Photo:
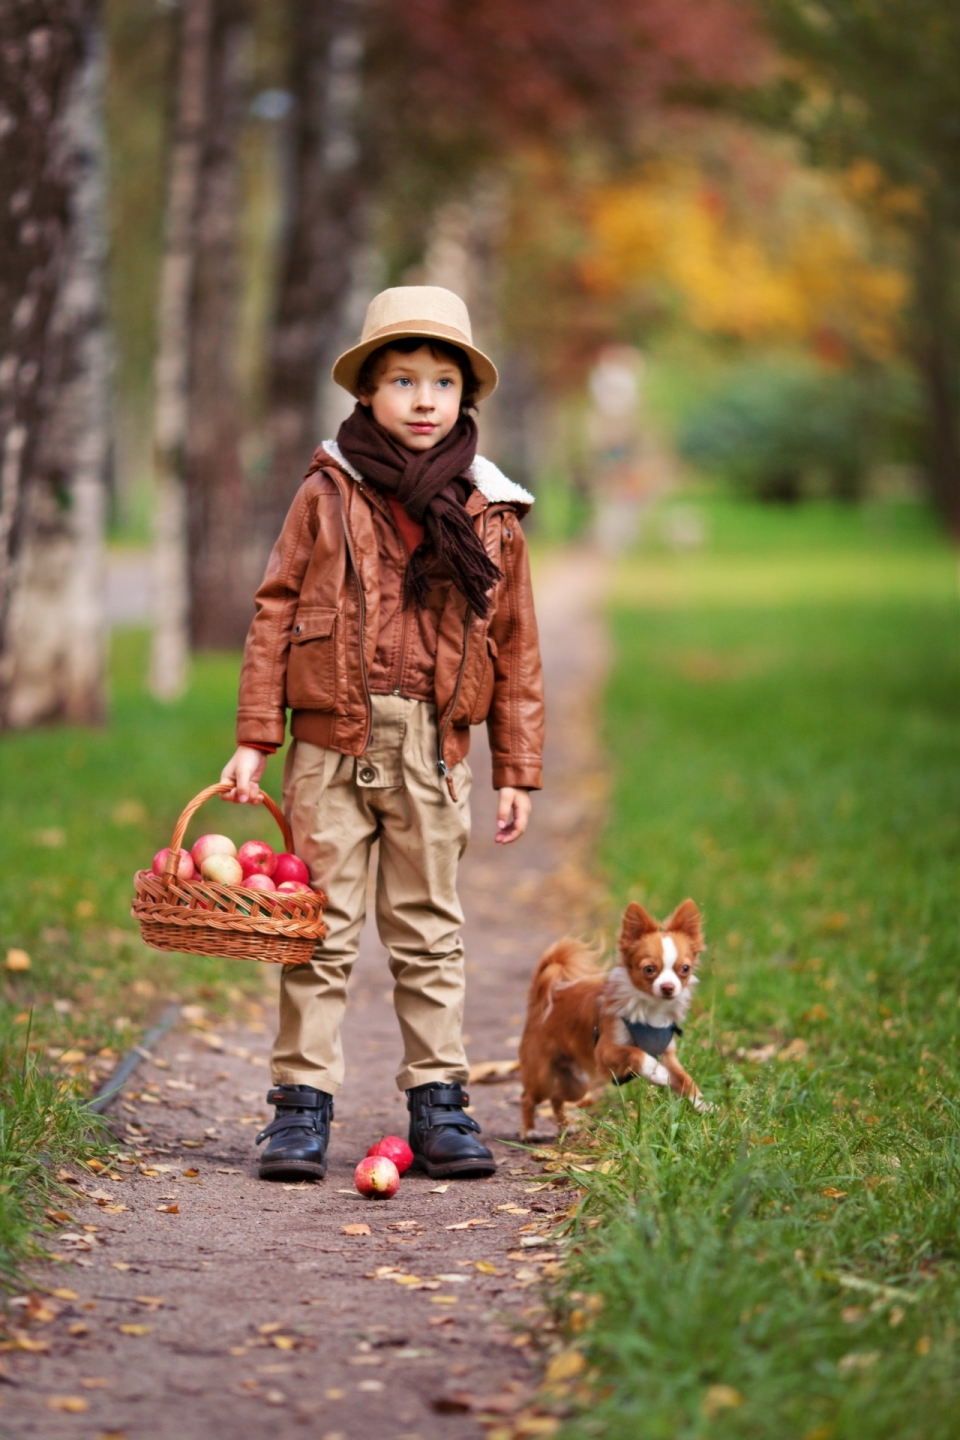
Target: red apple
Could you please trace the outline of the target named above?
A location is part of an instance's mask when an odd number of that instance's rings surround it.
[[[386,1136],[370,1147],[367,1152],[367,1156],[385,1156],[393,1161],[400,1175],[404,1174],[412,1165],[414,1157],[411,1147],[402,1138],[395,1136]]]
[[[176,873],[179,880],[190,881],[196,875],[196,867],[189,851],[181,848],[179,852],[179,860]],[[154,856],[152,864],[152,872],[158,876],[162,875],[167,858],[170,852],[169,847],[165,847]]]
[[[191,850],[191,856],[197,869],[202,872],[204,860],[209,856],[220,854],[235,858],[237,851],[234,842],[224,835],[214,834],[207,834],[199,838],[194,844]]]
[[[278,886],[283,882],[294,881],[302,882],[304,886],[309,886],[310,876],[306,865],[298,856],[284,852],[277,855],[275,868],[273,876]]]
[[[245,877],[257,873],[272,877],[276,868],[277,858],[271,846],[262,840],[250,840],[241,845],[236,855],[241,865]]]
[[[260,872],[245,875],[241,883],[246,888],[264,892],[276,893],[276,887],[272,878],[268,875]]]
[[[279,893],[290,894],[312,894],[314,893],[309,885],[299,881],[287,881],[277,884],[274,879],[275,888]]]
[[[243,872],[238,860],[234,856],[215,852],[204,859],[201,866],[201,874],[207,879],[228,886],[237,886],[243,884]]]
[[[400,1177],[397,1167],[389,1157],[382,1155],[365,1157],[356,1167],[354,1177],[356,1188],[362,1195],[372,1198],[391,1199],[396,1193],[400,1184]]]

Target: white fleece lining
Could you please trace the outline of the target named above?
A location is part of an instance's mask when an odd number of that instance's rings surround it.
[[[531,505],[536,502],[534,496],[504,475],[494,463],[478,454],[467,472],[478,490],[489,503],[510,503]],[[329,456],[357,481],[362,481],[364,477],[346,459],[335,440],[330,439],[322,441],[322,446]]]

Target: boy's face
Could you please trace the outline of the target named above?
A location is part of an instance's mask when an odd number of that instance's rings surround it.
[[[436,358],[425,345],[409,354],[389,349],[384,356],[377,375],[375,391],[369,395],[360,395],[361,402],[371,407],[374,418],[399,443],[413,451],[426,451],[440,443],[456,424],[459,415],[463,384],[461,372],[454,362],[445,358]]]

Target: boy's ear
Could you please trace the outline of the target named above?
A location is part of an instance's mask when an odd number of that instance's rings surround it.
[[[664,922],[663,929],[666,934],[672,932],[685,934],[698,951],[704,947],[701,919],[698,909],[692,898],[686,898],[676,909],[671,917]]]
[[[659,932],[659,925],[639,903],[631,902],[627,907],[624,913],[619,938],[619,943],[621,947],[634,944],[644,935]]]

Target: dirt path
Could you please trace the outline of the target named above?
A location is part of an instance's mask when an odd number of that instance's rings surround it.
[[[54,1246],[67,1262],[41,1270],[37,1293],[58,1316],[26,1329],[48,1352],[8,1351],[2,1366],[15,1385],[0,1385],[0,1433],[138,1440],[279,1437],[314,1433],[326,1440],[451,1440],[480,1435],[477,1411],[507,1415],[521,1407],[537,1381],[538,1363],[526,1332],[537,1327],[539,1275],[557,1253],[538,1233],[566,1203],[562,1191],[532,1183],[542,1167],[516,1147],[518,1084],[473,1085],[473,1108],[501,1166],[491,1180],[444,1184],[410,1175],[389,1205],[363,1201],[352,1188],[352,1167],[379,1134],[406,1132],[406,1110],[393,1081],[399,1043],[384,955],[371,925],[367,925],[344,1032],[349,1075],[338,1104],[328,1175],[323,1185],[272,1186],[257,1180],[253,1137],[266,1112],[271,1000],[243,1027],[183,1028],[168,1035],[111,1109],[116,1131],[138,1162],[82,1187],[101,1194],[77,1203]],[[533,829],[517,847],[495,848],[493,795],[483,735],[474,732],[474,838],[461,871],[468,959],[467,1035],[471,1062],[515,1057],[530,967],[545,943],[588,922],[595,896],[585,867],[603,797],[591,709],[605,661],[604,636],[592,608],[602,585],[603,561],[574,554],[545,568],[537,586],[549,702],[546,791],[535,803]],[[360,1223],[370,1234],[344,1233]]]

